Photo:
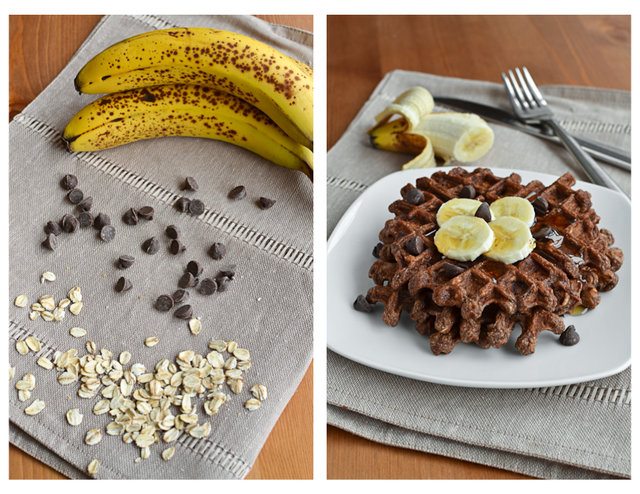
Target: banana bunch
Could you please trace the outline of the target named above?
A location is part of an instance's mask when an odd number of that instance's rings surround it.
[[[433,112],[434,103],[432,95],[423,87],[414,87],[401,94],[395,101],[376,116],[376,125],[367,132],[374,147],[381,149],[418,155],[401,168],[406,169],[432,167],[436,166],[436,156],[442,158],[446,164],[452,160],[467,162],[479,159],[493,146],[494,133],[484,120],[474,114],[447,112]],[[393,115],[401,115],[398,119],[390,120]]]
[[[145,33],[120,41],[98,54],[81,69],[74,81],[76,89],[82,93],[107,95],[83,108],[68,124],[63,137],[72,151],[100,150],[143,139],[166,136],[191,136],[217,139],[244,147],[279,165],[301,171],[311,178],[313,167],[313,70],[306,65],[257,40],[232,32],[203,28],[173,28]]]

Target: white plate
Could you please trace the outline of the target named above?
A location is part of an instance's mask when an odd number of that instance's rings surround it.
[[[580,336],[580,342],[571,348],[560,345],[557,336],[548,331],[541,333],[534,355],[522,356],[513,347],[520,330],[516,329],[509,343],[501,348],[484,349],[470,344],[457,344],[451,354],[436,356],[430,352],[428,339],[415,331],[413,322],[405,314],[397,327],[386,326],[381,319],[381,306],[371,315],[353,310],[353,303],[358,294],[365,294],[374,283],[368,277],[369,268],[375,259],[371,254],[385,221],[393,216],[387,206],[400,197],[400,189],[409,182],[415,184],[416,179],[442,169],[400,171],[385,177],[368,188],[349,208],[336,227],[328,242],[328,346],[332,351],[361,364],[405,377],[448,385],[491,388],[519,388],[563,385],[601,378],[620,372],[630,364],[631,355],[630,328],[630,224],[631,209],[629,200],[623,195],[589,183],[579,182],[574,186],[591,192],[594,209],[601,218],[599,226],[610,230],[616,239],[615,243],[625,254],[624,266],[618,271],[619,283],[612,291],[601,294],[601,302],[597,308],[577,317],[565,316],[566,325],[574,324]],[[548,185],[558,177],[546,174],[515,170],[520,175],[524,183],[537,179]],[[514,170],[491,169],[498,176],[506,176]]]

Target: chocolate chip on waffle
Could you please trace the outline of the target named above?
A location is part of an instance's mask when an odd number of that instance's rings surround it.
[[[533,353],[540,333],[546,329],[560,335],[565,329],[561,316],[570,312],[579,304],[593,310],[600,301],[599,292],[613,289],[619,280],[615,273],[622,266],[623,254],[619,248],[610,247],[615,240],[610,232],[597,226],[600,219],[592,208],[590,194],[582,190],[574,190],[575,179],[569,172],[547,187],[537,180],[522,185],[520,175],[513,173],[507,177],[497,177],[489,169],[477,169],[471,172],[455,167],[448,172],[440,171],[401,188],[402,198],[388,206],[395,217],[387,221],[379,236],[383,244],[378,251],[379,259],[374,262],[369,273],[375,284],[367,293],[367,302],[384,304],[383,320],[387,325],[396,326],[404,310],[416,323],[417,331],[429,337],[433,354],[449,353],[458,342],[473,343],[483,348],[500,347],[506,344],[516,324],[520,324],[522,331],[515,346],[524,355]],[[531,228],[537,246],[529,256],[512,265],[482,257],[470,262],[460,262],[445,258],[434,245],[434,235],[437,229],[436,214],[443,202],[466,195],[472,186],[476,200],[490,203],[505,196],[523,197],[535,204],[536,222]],[[417,204],[410,199],[418,195],[413,189],[419,189],[424,199]]]

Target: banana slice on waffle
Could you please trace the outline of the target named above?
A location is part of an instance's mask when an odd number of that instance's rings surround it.
[[[494,218],[509,217],[514,217],[521,220],[529,227],[534,224],[535,216],[535,212],[531,203],[526,199],[519,197],[503,197],[490,204],[490,209]]]
[[[441,227],[450,219],[456,216],[469,216],[473,217],[482,203],[477,200],[465,198],[455,198],[457,199],[452,199],[442,204],[439,209],[436,215],[436,220],[439,226]],[[492,214],[492,220],[493,218],[493,212]]]
[[[434,239],[435,244],[439,252],[451,259],[462,261],[472,261],[489,250],[494,243],[495,234],[486,221],[477,217],[466,215],[459,215],[451,218],[442,224],[436,233]]]
[[[528,225],[524,221],[512,216],[503,216],[487,224],[493,232],[495,239],[490,249],[484,253],[485,256],[494,260],[500,261],[506,264],[511,264],[525,258],[532,252],[536,245]]]

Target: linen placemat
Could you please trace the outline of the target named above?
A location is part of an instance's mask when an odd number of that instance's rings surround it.
[[[630,476],[630,420],[631,398],[630,369],[605,379],[566,386],[512,390],[467,388],[440,385],[408,379],[363,366],[329,351],[327,376],[328,423],[378,442],[462,459],[543,478],[601,478]],[[374,117],[406,89],[416,85],[424,86],[435,95],[461,97],[510,110],[502,84],[444,77],[405,71],[393,71],[383,79],[345,133],[328,154],[328,227],[330,233],[350,204],[370,185],[387,174],[397,171],[409,158],[405,155],[373,149],[365,132],[374,122]],[[544,86],[543,93],[563,124],[572,132],[626,149],[630,148],[630,92],[580,87]],[[539,171],[558,175],[570,170],[578,179],[586,180],[585,175],[569,154],[556,145],[507,127],[489,122],[495,134],[494,147],[474,165]],[[602,165],[626,192],[630,193],[630,174],[607,165]],[[625,262],[630,262],[630,253],[625,253]],[[436,105],[436,110],[450,110]]]
[[[303,174],[286,170],[236,146],[217,141],[193,138],[166,138],[143,141],[100,152],[71,154],[61,142],[61,133],[70,118],[97,95],[78,95],[72,81],[82,65],[103,49],[124,38],[154,29],[179,26],[220,28],[252,36],[310,65],[312,61],[312,34],[300,30],[274,25],[250,16],[105,16],[57,78],[10,124],[10,262],[9,361],[16,371],[10,383],[10,442],[71,478],[87,478],[87,465],[94,457],[100,464],[96,478],[230,479],[246,477],[270,432],[303,376],[312,358],[312,216],[312,184]],[[92,408],[101,396],[86,400],[77,396],[78,384],[63,386],[57,382],[58,372],[36,366],[36,358],[75,348],[82,357],[88,340],[112,352],[115,359],[124,349],[132,353],[130,364],[140,363],[150,370],[164,357],[173,362],[180,351],[191,350],[206,357],[210,340],[232,340],[250,351],[252,367],[245,372],[244,390],[237,396],[224,387],[230,398],[214,416],[205,415],[202,399],[193,400],[201,423],[210,422],[212,432],[201,440],[184,434],[174,443],[152,445],[150,458],[139,461],[140,449],[104,432],[110,415],[93,415]],[[236,275],[226,291],[206,297],[191,288],[190,303],[202,323],[201,333],[193,335],[184,321],[153,309],[157,296],[177,290],[177,283],[189,260],[197,260],[204,268],[203,276],[212,276],[234,264]],[[61,236],[54,252],[42,248],[44,224],[74,210],[59,183],[66,173],[77,175],[79,188],[94,199],[92,213],[106,212],[117,229],[114,241],[102,242],[92,228]],[[60,301],[74,285],[82,289],[84,307],[76,317],[68,312],[62,322],[30,321],[28,308],[14,307],[12,298],[25,293],[30,303],[46,293]],[[196,217],[178,212],[173,204],[182,195],[203,200],[207,210]],[[120,219],[128,208],[154,207],[155,218],[130,227]],[[176,257],[168,252],[165,227],[177,224],[186,251]],[[248,389],[254,384],[265,384],[269,395],[258,410],[250,411],[242,406],[252,396]],[[20,402],[14,386],[27,372],[35,375],[36,385],[29,400]],[[15,342],[32,334],[40,340],[43,349],[23,356],[16,351]],[[153,256],[141,251],[142,242],[153,235],[160,240],[161,249]],[[228,254],[217,262],[206,254],[213,242],[225,243]],[[85,416],[80,426],[70,427],[64,413],[75,407]],[[92,428],[101,428],[103,439],[95,446],[84,444],[85,433]],[[40,414],[28,417],[23,411],[36,398],[47,404]],[[247,198],[233,202],[226,195],[238,184],[247,187]],[[117,293],[113,287],[120,276],[126,276],[134,285],[130,291]],[[180,189],[186,176],[196,177],[200,190],[188,193]],[[135,256],[134,265],[125,271],[114,266],[122,254]],[[261,210],[255,202],[262,196],[277,200],[271,209]],[[170,445],[177,449],[173,458],[165,462],[159,454]],[[76,339],[69,334],[70,327],[86,328],[87,336]],[[56,281],[40,284],[40,276],[45,270],[55,273]],[[149,348],[143,342],[154,335],[160,342]]]

